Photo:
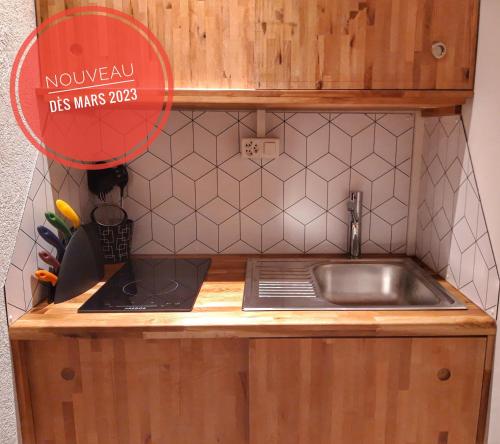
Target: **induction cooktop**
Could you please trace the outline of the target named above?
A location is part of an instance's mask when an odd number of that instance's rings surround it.
[[[139,258],[134,258],[129,261],[117,272],[89,299],[77,311],[81,313],[92,312],[152,312],[191,311],[210,266],[210,259]]]

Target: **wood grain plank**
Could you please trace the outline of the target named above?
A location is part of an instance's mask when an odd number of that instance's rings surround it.
[[[429,443],[472,444],[476,437],[486,343],[484,338],[327,339],[274,339],[250,340],[250,420],[251,428],[250,443],[283,444],[293,442],[299,444],[317,443],[412,444]],[[442,368],[450,370],[450,378],[442,381],[437,375]]]
[[[348,0],[331,1],[315,0],[274,1],[256,0],[256,44],[257,88],[269,89],[472,89],[474,76],[479,0],[370,0],[363,2]],[[438,61],[431,54],[432,43],[443,41],[447,47],[447,55]]]
[[[489,407],[489,403],[493,370],[496,337],[492,335],[487,337],[487,341],[485,357],[484,369],[481,392],[481,399],[478,423],[478,427],[476,440],[476,444],[487,444],[487,428]]]
[[[244,286],[246,259],[251,256],[220,255],[212,257],[212,264],[192,312],[148,313],[77,313],[78,308],[104,283],[98,284],[92,289],[62,304],[48,304],[43,302],[17,320],[9,329],[11,339],[43,340],[60,337],[109,337],[158,339],[177,338],[253,337],[324,336],[426,336],[495,335],[495,321],[442,278],[435,276],[439,283],[453,293],[455,297],[466,304],[468,310],[418,311],[288,311],[246,312],[241,310]],[[328,255],[307,255],[325,260],[334,256]],[[112,273],[118,267],[109,267],[107,273]],[[277,255],[268,257],[290,257]]]
[[[80,0],[70,2],[37,0],[37,11],[40,22],[55,13],[69,7],[97,4],[114,7],[132,15],[150,27],[164,45],[172,60],[177,86],[183,88],[204,87],[254,87],[254,21],[257,37],[257,67],[260,76],[265,77],[266,70],[276,70],[276,76],[282,83],[314,84],[314,88],[325,88],[335,81],[335,88],[388,88],[437,88],[471,89],[473,74],[469,69],[474,67],[478,13],[478,0],[443,1],[423,0],[417,2],[380,0],[357,4],[348,0],[337,2],[314,1],[276,2],[257,1],[255,14],[253,2],[233,0],[229,2],[184,0],[139,2],[135,1],[111,2],[102,0],[95,2]],[[430,54],[430,45],[437,40],[444,40],[450,48],[447,58],[436,62]],[[408,85],[408,77],[421,77],[423,85]],[[446,82],[454,82],[455,86],[444,83],[440,86],[440,76]]]
[[[422,117],[437,117],[453,115],[461,115],[462,107],[460,106],[451,106],[449,107],[438,108],[430,109],[426,109],[422,110]]]
[[[37,22],[41,23],[50,16],[69,8],[93,5],[111,7],[131,15],[149,28],[157,37],[167,53],[172,66],[175,88],[251,88],[255,87],[254,74],[255,11],[253,2],[245,0],[59,0],[36,0]]]
[[[239,339],[146,341],[114,339],[61,339],[54,341],[18,343],[17,363],[25,365],[27,374],[19,377],[18,394],[27,394],[19,399],[24,444],[46,443],[55,444],[161,444],[169,442],[178,444],[207,443],[244,444],[248,442],[248,341]],[[21,386],[29,381],[29,388],[27,392]],[[34,417],[33,429],[29,422]]]
[[[465,103],[467,99],[473,96],[473,92],[467,90],[457,91],[421,90],[321,90],[271,90],[175,90],[173,106],[176,109],[190,109],[194,108],[209,109],[243,109],[294,110],[302,109],[313,110],[408,110],[451,107]]]
[[[15,384],[18,406],[18,412],[20,419],[20,431],[24,439],[28,443],[32,442],[35,443],[35,427],[33,414],[31,390],[27,371],[26,360],[25,342],[11,341],[11,349],[14,372]]]
[[[171,442],[189,444],[196,442],[229,444],[266,443],[328,444],[332,442],[361,442],[368,444],[473,443],[476,436],[484,436],[482,409],[486,404],[488,392],[484,384],[491,370],[491,353],[493,346],[486,337],[433,338],[256,339],[165,340],[109,339],[62,339],[16,343],[15,365],[26,370],[17,385],[24,442],[28,444],[40,443],[147,444]]]
[[[298,109],[413,109],[440,108],[463,104],[472,91],[476,48],[479,0],[370,0],[365,2],[313,0],[276,1],[250,0],[36,0],[37,19],[39,23],[56,13],[72,7],[94,5],[113,7],[131,15],[149,27],[163,45],[169,57],[173,70],[176,108],[233,108]],[[431,45],[437,41],[444,41],[449,49],[445,58],[436,61],[431,54]],[[290,90],[302,90],[294,96]],[[54,57],[63,52],[55,50]]]

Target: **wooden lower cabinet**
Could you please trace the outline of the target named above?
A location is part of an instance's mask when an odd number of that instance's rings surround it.
[[[24,444],[362,444],[477,444],[480,407],[485,405],[484,373],[490,359],[486,337],[468,338],[210,339],[58,339],[43,341],[12,341],[21,424]]]
[[[277,339],[252,341],[250,349],[250,426],[251,444],[476,444],[486,346],[486,338],[464,338],[448,339],[432,338],[346,339]]]
[[[248,442],[248,403],[247,398],[248,340],[163,340],[147,341],[135,339],[65,339],[50,341],[33,341],[15,344],[13,348],[23,436],[23,444],[200,444],[222,443],[235,444]]]

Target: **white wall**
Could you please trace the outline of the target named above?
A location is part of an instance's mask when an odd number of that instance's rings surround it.
[[[35,25],[34,0],[18,0],[14,2],[6,0],[0,0],[0,161],[0,444],[9,444],[17,442],[15,407],[12,378],[11,363],[3,287],[31,179],[36,151],[25,139],[18,127],[10,109],[9,90],[9,79],[12,62],[21,43]]]
[[[474,99],[464,109],[464,118],[468,132],[470,149],[479,189],[496,259],[500,259],[500,200],[499,185],[500,163],[500,52],[499,48],[500,36],[500,0],[481,0],[481,6],[478,57]],[[495,364],[492,392],[492,401],[490,413],[489,436],[488,444],[500,444],[500,377],[500,341],[497,340]]]

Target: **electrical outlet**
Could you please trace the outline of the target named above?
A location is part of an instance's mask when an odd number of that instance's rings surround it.
[[[243,157],[252,158],[261,158],[261,148],[258,143],[258,139],[254,139],[251,138],[247,139],[242,139],[241,142],[241,152],[243,156]]]
[[[245,138],[241,140],[241,153],[243,157],[254,159],[273,159],[279,156],[279,138]]]

